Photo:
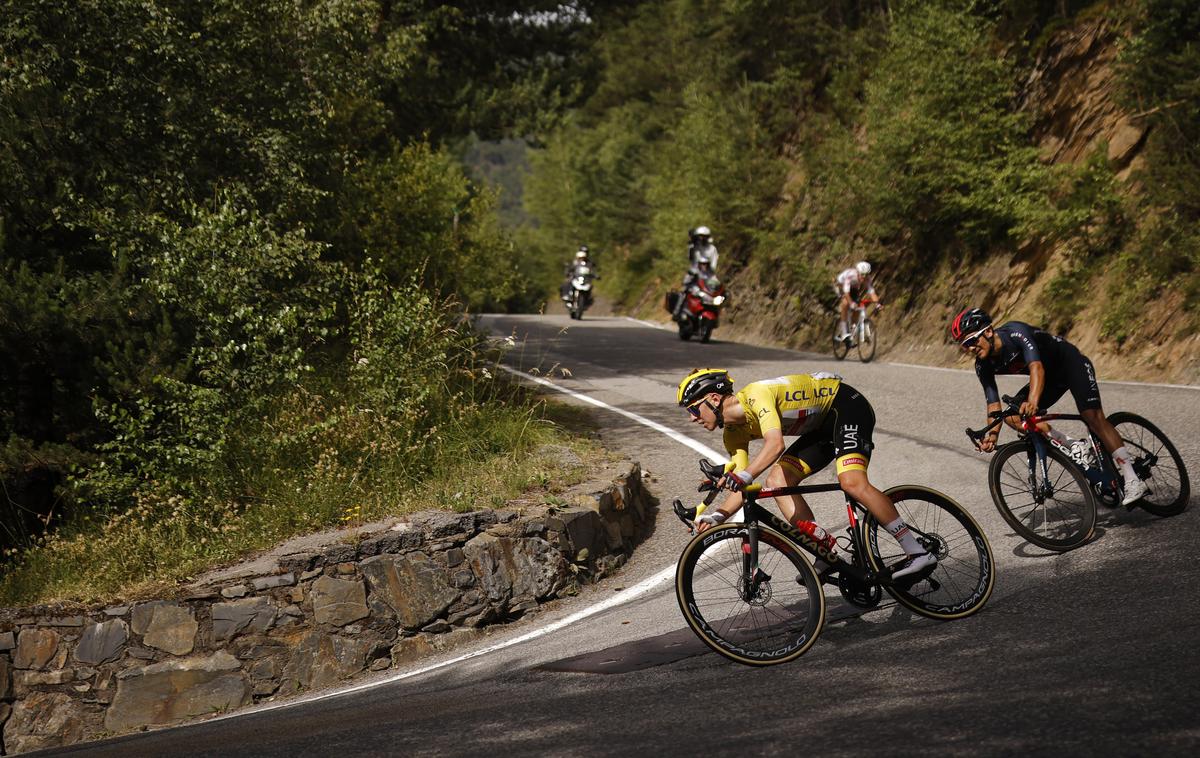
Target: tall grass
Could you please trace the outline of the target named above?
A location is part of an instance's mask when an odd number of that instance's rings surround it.
[[[536,501],[553,496],[550,488],[575,482],[586,469],[535,453],[548,444],[568,444],[585,461],[603,455],[587,437],[568,430],[581,424],[579,417],[509,386],[498,388],[494,396],[428,431],[422,445],[413,445],[409,427],[329,395],[299,391],[280,405],[279,413],[262,424],[284,438],[290,430],[302,446],[279,445],[273,455],[246,460],[243,498],[201,500],[177,495],[162,497],[147,494],[131,509],[108,517],[78,519],[13,557],[0,580],[0,605],[22,605],[54,601],[99,602],[166,592],[198,573],[303,533],[350,526],[426,509],[465,510],[500,507],[519,496]]]

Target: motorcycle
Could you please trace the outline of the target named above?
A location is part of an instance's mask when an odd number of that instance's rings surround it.
[[[695,283],[689,287],[686,296],[678,292],[668,293],[665,304],[670,312],[674,313],[679,297],[684,297],[683,306],[677,320],[680,340],[688,341],[694,334],[698,334],[701,342],[708,343],[713,331],[719,324],[719,314],[727,299],[725,287],[715,275],[708,277],[698,277]]]
[[[585,264],[580,264],[573,269],[570,285],[570,289],[566,303],[569,312],[572,319],[581,320],[583,313],[592,303],[592,288],[595,275],[591,267]]]

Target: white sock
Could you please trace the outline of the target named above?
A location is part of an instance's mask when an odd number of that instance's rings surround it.
[[[1137,477],[1132,466],[1132,458],[1126,446],[1123,445],[1114,451],[1112,455],[1114,462],[1118,465],[1121,470],[1123,478],[1127,483]]]
[[[839,334],[846,334],[848,331],[847,321],[839,321]]]
[[[920,554],[926,552],[909,529],[902,518],[898,518],[889,524],[885,525],[886,530],[893,536],[907,555],[911,556]]]

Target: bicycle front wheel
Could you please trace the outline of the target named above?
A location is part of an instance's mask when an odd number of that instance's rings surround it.
[[[1093,536],[1096,518],[1095,496],[1084,474],[1075,463],[1057,449],[1047,446],[1046,467],[1042,469],[1031,442],[1023,440],[1004,445],[996,454],[989,467],[989,488],[994,502],[1001,515],[1017,534],[1036,546],[1055,551],[1065,551],[1086,543]]]
[[[869,362],[874,358],[877,344],[877,334],[873,323],[870,319],[866,319],[863,323],[860,330],[860,337],[858,345],[858,351],[860,359],[864,363]]]
[[[776,531],[759,526],[757,572],[750,570],[747,551],[749,530],[745,524],[727,524],[700,532],[685,548],[676,567],[676,595],[681,610],[691,629],[713,650],[738,663],[759,666],[783,663],[796,659],[813,645],[824,623],[825,601],[819,579],[803,552]]]
[[[899,603],[926,617],[945,620],[971,615],[983,607],[993,591],[995,566],[990,545],[982,529],[965,509],[948,496],[928,488],[903,484],[886,491],[910,530],[926,550],[937,557],[938,562],[930,573],[916,575],[918,580],[907,582],[903,579],[883,586]],[[865,525],[869,560],[876,573],[884,573],[888,567],[905,559],[905,554],[896,541],[873,516],[868,516]]]
[[[1188,475],[1180,454],[1164,433],[1149,421],[1133,413],[1117,412],[1108,417],[1109,422],[1114,426],[1134,459],[1132,463],[1135,472],[1147,484],[1147,493],[1137,502],[1138,506],[1155,515],[1165,517],[1179,514],[1186,509],[1190,495],[1190,485]]]

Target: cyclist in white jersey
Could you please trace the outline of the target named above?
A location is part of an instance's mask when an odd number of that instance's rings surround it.
[[[839,311],[838,340],[846,340],[850,338],[848,322],[850,305],[861,301],[880,304],[881,301],[874,289],[870,274],[872,269],[870,263],[866,261],[859,261],[855,266],[845,269],[835,277],[835,288],[839,297]]]

